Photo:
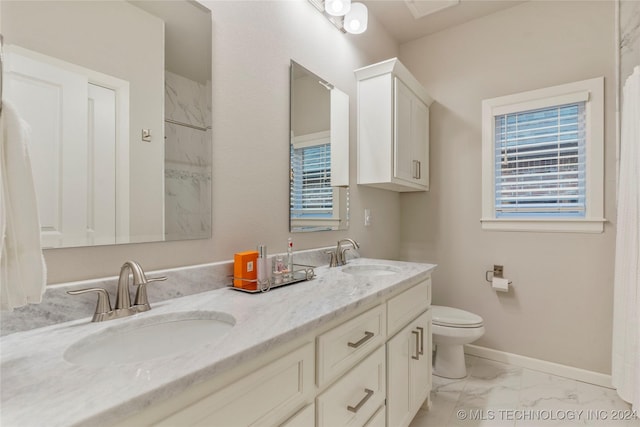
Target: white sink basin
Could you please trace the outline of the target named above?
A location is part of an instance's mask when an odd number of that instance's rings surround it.
[[[72,364],[97,367],[112,364],[122,364],[140,362],[167,356],[194,351],[197,347],[215,342],[227,334],[235,324],[235,319],[226,313],[201,311],[151,316],[144,316],[99,332],[84,338],[69,346],[64,354],[64,359]]]
[[[347,266],[342,269],[342,272],[349,274],[360,276],[365,276],[369,277],[374,276],[383,276],[396,274],[401,271],[398,267],[387,265],[380,265],[373,264],[369,265],[359,265]]]

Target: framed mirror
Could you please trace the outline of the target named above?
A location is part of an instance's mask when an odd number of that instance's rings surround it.
[[[211,11],[200,4],[186,0],[163,2],[137,1],[4,1],[0,3],[5,56],[3,90],[4,101],[9,102],[31,129],[29,145],[40,218],[43,247],[50,248],[204,238],[211,237]]]
[[[294,61],[291,61],[290,80],[291,84],[290,119],[290,232],[303,232],[337,230],[347,229],[349,224],[349,100],[347,95],[328,82]]]

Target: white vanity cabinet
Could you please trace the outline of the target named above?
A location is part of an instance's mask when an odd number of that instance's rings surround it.
[[[366,312],[318,336],[317,341],[317,384],[321,387],[353,367],[368,354],[376,348],[384,343],[386,339],[386,312],[385,305],[381,304]]]
[[[380,346],[377,350],[343,376],[316,399],[317,416],[316,427],[329,427],[344,426],[363,427],[385,401],[386,393],[386,368],[384,347]]]
[[[428,396],[431,389],[432,360],[430,295],[431,290],[430,279],[419,284],[399,295],[389,300],[387,304],[390,331],[400,330],[387,341],[387,370],[388,374],[387,391],[387,426],[399,427],[408,426],[420,407]]]
[[[428,396],[431,389],[431,327],[431,314],[428,310],[404,328],[387,343],[388,396],[387,403],[388,426],[399,427],[408,426],[420,407]]]
[[[281,427],[307,427],[315,425],[315,403],[311,403],[298,412],[293,416],[281,425]]]
[[[226,373],[196,385],[175,397],[153,405],[121,423],[119,427],[146,425],[171,426],[214,426],[237,427],[243,426],[330,427],[398,427],[407,426],[431,390],[431,279],[427,278],[411,287],[379,299],[341,316],[293,341],[282,344]]]
[[[400,192],[415,191],[427,191],[429,187],[429,110],[432,100],[424,88],[396,57],[386,61],[356,70],[358,92],[357,109],[358,125],[358,184],[371,186]]]
[[[254,426],[268,426],[279,425],[303,404],[312,398],[314,391],[314,347],[311,342],[301,347],[234,382],[221,390],[200,399],[160,421],[151,422],[155,426],[223,426],[227,427]],[[197,399],[195,392],[193,399]],[[136,425],[135,421],[129,425]]]

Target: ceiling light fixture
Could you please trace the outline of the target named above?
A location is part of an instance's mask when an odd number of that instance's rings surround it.
[[[343,32],[348,32],[352,34],[360,34],[367,30],[368,16],[368,11],[366,6],[361,3],[352,3],[351,0],[307,0],[337,28]],[[337,14],[337,10],[342,10],[341,14]]]
[[[351,7],[351,0],[325,0],[325,12],[333,16],[344,16],[350,11]]]
[[[366,31],[368,23],[368,11],[366,6],[362,3],[352,3],[350,10],[345,16],[343,26],[346,31],[352,34],[360,34]]]

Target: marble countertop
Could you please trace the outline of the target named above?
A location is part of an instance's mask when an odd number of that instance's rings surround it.
[[[247,294],[225,288],[156,303],[151,311],[116,320],[94,323],[88,318],[7,335],[0,339],[0,421],[3,426],[32,426],[109,425],[124,419],[156,402],[175,396],[194,384],[211,378],[284,343],[299,337],[349,312],[411,286],[426,278],[436,265],[358,258],[348,265],[383,264],[399,267],[400,272],[392,275],[367,277],[346,274],[339,268],[317,267],[315,279],[259,294]],[[66,361],[62,355],[70,345],[87,336],[144,317],[194,311],[214,311],[229,314],[235,318],[236,323],[229,333],[211,345],[203,344],[192,352],[180,353],[143,362],[97,367],[76,366]]]

